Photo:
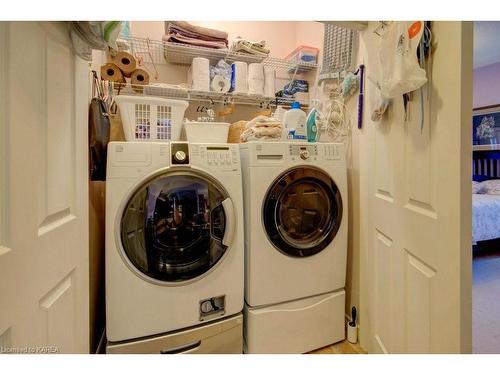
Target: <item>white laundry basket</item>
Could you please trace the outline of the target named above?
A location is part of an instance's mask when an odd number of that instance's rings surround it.
[[[188,106],[188,102],[184,101],[156,97],[119,95],[115,99],[119,109],[122,120],[125,137],[127,141],[150,141],[163,142],[176,141],[180,140],[183,119],[185,111]]]

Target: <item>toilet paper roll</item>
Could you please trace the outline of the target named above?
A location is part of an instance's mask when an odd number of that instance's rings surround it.
[[[211,82],[211,87],[212,91],[226,93],[229,91],[231,83],[229,78],[221,75],[215,75]]]
[[[248,84],[248,93],[252,95],[256,95],[263,96],[264,94],[264,83],[265,85],[264,79],[250,79],[249,77]]]
[[[276,70],[272,68],[268,67],[264,67],[264,96],[269,97],[275,97],[276,90],[275,89],[276,74]]]
[[[121,71],[118,66],[112,63],[108,63],[106,64],[101,66],[101,78],[104,80],[111,81],[119,83],[125,83],[125,79]]]
[[[192,90],[199,91],[210,91],[210,73],[209,60],[201,57],[197,57],[193,58],[191,66],[188,72],[188,84],[191,86]]]
[[[133,55],[125,51],[120,51],[122,52],[118,52],[113,58],[112,61],[115,65],[119,67],[125,77],[130,77],[132,73],[136,68],[137,66],[137,62]]]
[[[248,77],[249,79],[260,80],[264,80],[264,67],[262,63],[250,63],[248,67]]]
[[[248,93],[248,67],[247,63],[243,62],[234,62],[231,66],[231,84],[230,91],[236,93]]]
[[[131,84],[134,91],[143,93],[143,87],[141,86],[147,85],[149,84],[150,78],[148,73],[146,70],[139,68],[140,69],[135,69],[131,74]]]
[[[265,81],[264,72],[264,68],[263,64],[259,63],[251,63],[248,67],[248,93],[255,95],[264,95],[264,79]]]

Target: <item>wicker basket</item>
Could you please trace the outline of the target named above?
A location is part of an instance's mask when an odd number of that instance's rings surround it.
[[[245,130],[246,125],[248,121],[242,120],[234,123],[230,125],[228,134],[228,138],[227,142],[230,143],[241,143],[240,137],[241,133]]]

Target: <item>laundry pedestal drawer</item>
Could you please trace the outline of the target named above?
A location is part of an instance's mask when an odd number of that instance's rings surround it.
[[[242,340],[243,318],[241,313],[235,316],[204,325],[162,335],[158,335],[140,339],[114,343],[108,342],[106,352],[110,354],[185,354],[189,353],[198,354],[242,354]]]
[[[345,290],[334,292],[283,303],[256,308],[245,305],[244,312],[244,353],[303,353],[326,346],[345,339]]]

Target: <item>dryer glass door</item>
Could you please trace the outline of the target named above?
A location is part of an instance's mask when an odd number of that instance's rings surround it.
[[[216,182],[198,174],[168,173],[147,182],[134,193],[123,211],[121,226],[121,241],[125,256],[136,271],[156,281],[169,282],[179,282],[196,278],[213,268],[221,258],[227,249],[223,239],[228,225],[224,202],[227,198],[223,189]]]
[[[301,257],[311,256],[318,253],[330,244],[340,227],[342,215],[342,199],[337,186],[330,176],[318,169],[310,167],[298,167],[285,172],[273,182],[266,196],[263,207],[263,218],[265,230],[271,243],[280,251],[288,256]]]

